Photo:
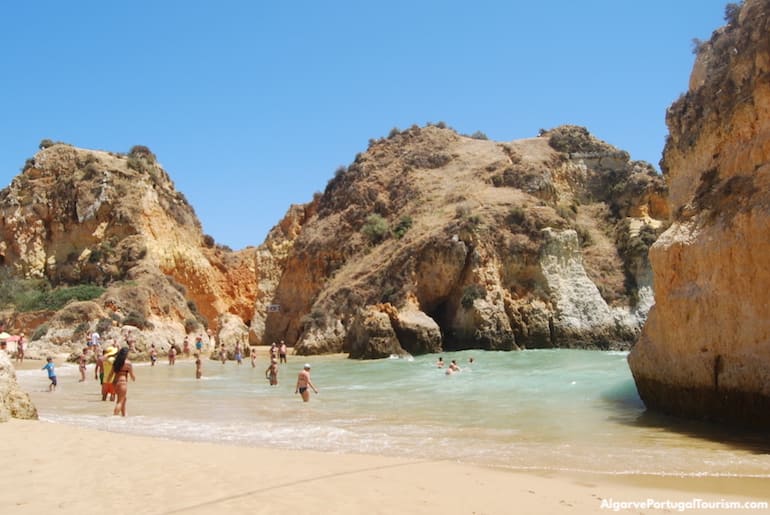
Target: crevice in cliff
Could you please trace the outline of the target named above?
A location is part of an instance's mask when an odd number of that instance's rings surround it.
[[[723,360],[721,355],[717,355],[715,358],[713,368],[713,375],[714,391],[718,393],[719,387],[719,375],[723,370]]]

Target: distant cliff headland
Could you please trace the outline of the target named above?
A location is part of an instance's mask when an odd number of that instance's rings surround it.
[[[344,352],[357,359],[465,348],[504,349],[555,347],[628,348],[637,338],[653,300],[647,249],[666,226],[668,215],[665,181],[648,164],[631,160],[628,154],[599,140],[580,127],[562,126],[527,140],[494,143],[481,134],[464,136],[441,124],[393,131],[388,137],[376,140],[349,165],[336,171],[323,192],[304,205],[292,206],[260,246],[233,252],[202,233],[196,214],[149,149],[138,145],[125,154],[83,149],[46,140],[9,186],[0,192],[0,270],[3,275],[3,316],[9,329],[33,335],[30,351],[76,350],[93,330],[118,339],[126,327],[133,328],[137,351],[144,352],[152,341],[162,351],[179,342],[184,334],[209,334],[231,347],[235,342],[266,343],[283,339],[301,354]]]

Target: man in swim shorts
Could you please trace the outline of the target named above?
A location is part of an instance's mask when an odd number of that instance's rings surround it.
[[[295,394],[298,393],[300,394],[304,402],[308,402],[310,397],[309,393],[308,388],[312,388],[312,390],[318,395],[318,391],[313,384],[310,377],[310,371],[311,365],[306,363],[303,368],[303,370],[299,373],[297,382],[295,390]]]

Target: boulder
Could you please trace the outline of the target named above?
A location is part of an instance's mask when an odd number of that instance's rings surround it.
[[[4,351],[0,351],[0,422],[7,422],[10,418],[25,419],[38,419],[37,411],[28,394],[22,391],[17,383],[15,370],[8,356]]]

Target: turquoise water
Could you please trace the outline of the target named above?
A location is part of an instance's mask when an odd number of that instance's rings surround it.
[[[32,396],[43,420],[102,429],[179,439],[224,442],[247,445],[444,459],[521,470],[563,470],[618,474],[622,473],[770,477],[770,446],[762,436],[742,435],[647,414],[638,396],[626,362],[627,353],[559,349],[515,352],[466,351],[442,354],[446,363],[455,358],[464,370],[449,377],[435,367],[436,355],[405,359],[354,361],[338,356],[306,358],[312,364],[312,379],[321,392],[305,404],[293,393],[297,375],[305,358],[290,356],[288,365],[281,365],[278,387],[270,387],[264,377],[265,359],[259,359],[256,366],[204,361],[204,379],[195,381],[192,361],[178,361],[174,368],[161,361],[154,368],[142,363],[136,366],[137,382],[129,385],[128,418],[111,417],[111,403],[101,402],[91,366],[87,382],[78,384],[75,367],[59,366],[60,390],[49,395],[44,371],[18,371],[19,381]]]

